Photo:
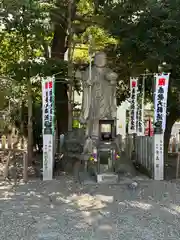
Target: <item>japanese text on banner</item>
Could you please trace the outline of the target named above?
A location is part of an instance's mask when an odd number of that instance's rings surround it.
[[[166,124],[166,116],[167,102],[168,88],[169,82],[169,78],[170,74],[169,73],[167,74],[161,73],[163,74],[156,74],[155,77],[156,82],[155,89],[155,116],[154,114],[155,119],[155,123],[158,123],[158,126],[164,130],[165,130]]]
[[[53,89],[54,83],[54,79],[50,78],[49,78],[44,81],[43,81],[42,85],[43,101],[43,128],[46,133],[50,133],[50,134],[54,132],[54,125],[53,121],[54,117],[54,100],[53,102],[54,95],[53,91],[55,90]]]
[[[137,86],[138,82],[138,78],[130,78],[130,106],[129,123],[129,134],[136,133],[137,127],[137,92],[138,88]]]

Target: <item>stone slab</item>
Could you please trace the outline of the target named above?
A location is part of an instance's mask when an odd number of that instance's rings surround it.
[[[118,175],[114,173],[104,173],[100,174],[97,174],[97,182],[100,183],[117,183],[118,181]]]

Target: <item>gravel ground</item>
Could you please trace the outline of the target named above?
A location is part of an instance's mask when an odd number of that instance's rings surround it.
[[[104,239],[115,240],[154,240],[161,239],[176,240],[180,239],[180,182],[158,182],[151,180],[140,181],[136,189],[130,189],[127,184],[115,185],[81,185],[74,183],[73,177],[67,176],[60,176],[58,180],[54,180],[50,182],[45,182],[38,180],[32,181],[27,184],[21,184],[15,189],[1,181],[0,184],[0,240],[15,240],[76,240],[85,239],[100,240]]]

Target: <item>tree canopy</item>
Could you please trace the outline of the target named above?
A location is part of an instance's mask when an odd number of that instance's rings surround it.
[[[68,98],[67,65],[64,56],[69,46],[70,39],[73,52],[73,64],[76,65],[88,62],[88,36],[92,35],[93,39],[92,48],[96,51],[102,49],[106,51],[108,55],[109,65],[112,66],[119,76],[117,97],[120,104],[128,95],[129,76],[140,76],[147,68],[149,72],[153,73],[158,71],[158,65],[164,62],[170,65],[171,76],[169,89],[167,113],[168,117],[167,122],[167,130],[170,131],[172,125],[180,116],[179,100],[180,82],[180,65],[179,61],[180,55],[179,47],[180,23],[180,0],[132,0],[122,1],[118,0],[114,1],[102,0],[72,0],[71,15],[68,11],[68,6],[69,2],[64,0],[61,1],[13,0],[0,1],[2,7],[0,14],[2,24],[0,30],[0,72],[1,76],[9,76],[8,84],[3,89],[22,100],[22,92],[28,93],[28,79],[37,76],[46,76],[51,74],[60,73],[56,78],[56,102],[58,129],[58,134],[63,131],[67,131],[68,107]],[[32,98],[37,99],[41,92],[40,82],[37,78],[32,84]],[[146,88],[151,97],[153,96],[153,78],[149,77],[146,81]],[[69,13],[71,16],[71,26],[72,40],[69,33],[68,24]],[[23,101],[28,102],[25,93]],[[2,80],[0,84],[6,84]],[[7,95],[2,93],[1,97]]]
[[[129,75],[136,76],[148,69],[152,73],[158,72],[158,65],[166,62],[168,67],[165,71],[171,72],[168,96],[167,117],[167,122],[165,136],[165,149],[168,150],[168,143],[171,131],[171,128],[175,121],[180,118],[179,96],[180,92],[180,64],[179,60],[180,56],[179,46],[180,42],[179,38],[180,32],[179,30],[180,26],[180,17],[179,13],[180,9],[180,1],[162,0],[152,0],[134,1],[128,0],[130,1],[113,1],[104,5],[103,11],[106,17],[105,26],[114,37],[118,39],[118,44],[115,52],[116,58],[119,58],[124,64],[128,70]],[[146,89],[150,90],[153,94],[154,77],[147,78],[146,85]],[[124,80],[127,79],[127,74]]]

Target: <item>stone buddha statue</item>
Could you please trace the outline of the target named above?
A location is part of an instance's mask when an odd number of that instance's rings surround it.
[[[116,101],[116,86],[117,74],[107,67],[106,66],[107,62],[107,58],[105,52],[99,52],[95,55],[94,64],[91,70],[91,75],[89,67],[82,75],[83,85],[83,94],[82,107],[80,121],[87,124],[87,128],[86,135],[91,137],[98,138],[99,134],[99,120],[107,119],[111,119],[111,120],[116,118],[116,112],[117,108]]]

